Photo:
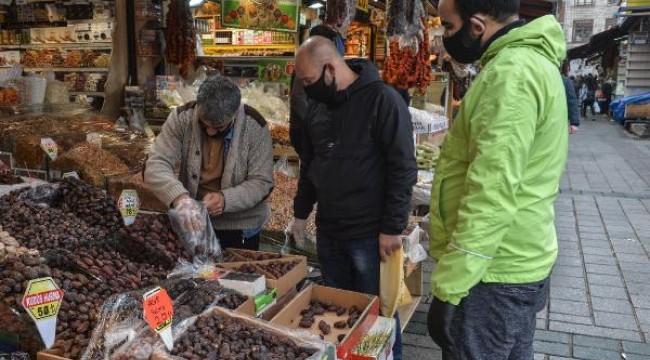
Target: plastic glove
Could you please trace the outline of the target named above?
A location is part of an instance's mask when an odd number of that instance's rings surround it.
[[[456,306],[452,304],[442,301],[435,296],[429,308],[427,322],[429,334],[435,343],[442,349],[443,353],[450,353],[454,348],[454,340],[451,334],[451,330],[454,314],[456,310]]]
[[[202,209],[200,203],[192,199],[188,198],[180,200],[174,210],[178,224],[182,230],[190,232],[196,232],[203,231],[207,225],[205,217],[202,212]]]
[[[307,221],[303,219],[294,218],[293,225],[291,229],[292,234],[296,244],[296,248],[302,249],[305,245],[305,240]]]

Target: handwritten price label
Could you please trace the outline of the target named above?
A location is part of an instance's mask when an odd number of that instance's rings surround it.
[[[125,189],[121,194],[118,200],[117,204],[126,226],[133,224],[138,213],[140,207],[140,203],[137,191],[130,189]]]
[[[101,136],[97,133],[93,132],[89,133],[88,133],[86,137],[86,141],[91,144],[98,146],[100,149],[102,146],[102,140]]]
[[[169,350],[173,349],[173,344],[171,330],[171,326],[173,319],[174,310],[172,301],[165,289],[157,287],[143,295],[143,306],[144,318],[150,327],[158,332]]]
[[[58,155],[58,147],[56,143],[52,138],[46,137],[45,138],[41,138],[41,147],[50,158],[52,160],[56,160],[56,159]]]
[[[63,292],[51,277],[30,280],[22,301],[22,305],[36,324],[40,334],[47,348],[49,348],[53,345],[56,331],[56,326],[57,316],[64,296]]]

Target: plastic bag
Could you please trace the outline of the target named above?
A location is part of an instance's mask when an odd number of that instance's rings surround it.
[[[421,237],[421,233],[424,232],[419,226],[414,226],[411,230],[409,234],[404,237],[403,245],[404,249],[404,256],[410,263],[415,264],[425,260],[429,256],[423,247],[420,242]]]
[[[274,165],[274,172],[277,172],[285,175],[289,177],[294,178],[298,176],[296,169],[289,164],[288,157],[286,156],[282,156]]]
[[[147,125],[147,121],[144,115],[144,109],[129,109],[129,119],[128,117],[129,128],[132,130],[144,133],[145,131],[145,126]]]
[[[23,192],[19,195],[18,200],[22,201],[29,202],[36,204],[40,206],[46,206],[50,207],[55,205],[60,198],[59,184],[52,184],[48,183],[31,188],[28,190]]]
[[[388,260],[380,263],[380,307],[382,315],[386,317],[393,317],[397,309],[402,306],[410,303],[412,300],[411,294],[408,290],[404,280],[404,253],[401,247],[391,255]]]
[[[212,257],[221,255],[221,247],[212,227],[206,205],[204,203],[191,199],[185,199],[180,202],[178,206],[168,211],[171,225],[173,229],[189,252],[195,257]]]
[[[598,101],[594,101],[593,106],[594,111],[596,114],[600,114],[601,112],[600,106]]]

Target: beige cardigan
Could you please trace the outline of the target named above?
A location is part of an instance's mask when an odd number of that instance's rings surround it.
[[[225,200],[224,214],[211,219],[216,230],[240,230],[261,228],[270,216],[270,209],[266,200],[273,188],[273,168],[272,139],[266,122],[258,112],[249,106],[241,105],[235,117],[234,132],[226,159],[222,181],[222,190]],[[174,110],[168,117],[149,154],[144,175],[145,182],[162,202],[170,206],[174,199],[187,191],[194,199],[197,193],[201,166],[201,128],[195,113],[195,101]],[[180,173],[177,179],[174,173],[174,168],[180,159]]]

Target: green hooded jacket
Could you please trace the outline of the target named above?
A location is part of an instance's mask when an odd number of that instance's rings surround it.
[[[471,86],[445,139],[436,172],[431,201],[430,255],[438,261],[431,280],[432,293],[441,300],[456,305],[481,281],[513,284],[539,281],[548,277],[557,255],[557,241],[554,223],[554,203],[566,161],[568,148],[567,102],[559,68],[566,52],[563,30],[553,16],[546,16],[510,31],[492,43],[481,58],[483,68]]]

